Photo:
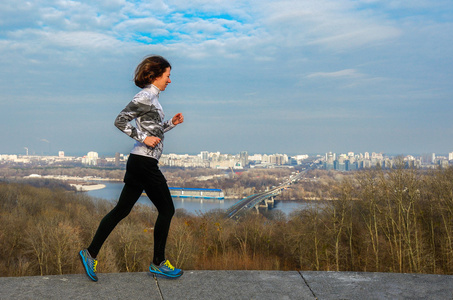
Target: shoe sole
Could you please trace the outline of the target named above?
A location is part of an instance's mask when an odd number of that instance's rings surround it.
[[[79,253],[79,256],[84,267],[86,274],[92,281],[96,282],[99,280],[96,278],[92,277],[88,270],[89,270],[88,265],[86,263],[82,253],[83,250],[82,249]]]
[[[170,275],[160,272],[154,270],[150,268],[149,267],[149,271],[150,275],[155,275],[155,276],[167,279],[176,279],[182,276],[184,272],[181,269],[181,273],[180,273],[176,275]]]

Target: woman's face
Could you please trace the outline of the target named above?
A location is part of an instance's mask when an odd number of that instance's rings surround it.
[[[171,69],[172,68],[168,67],[163,74],[159,77],[155,78],[153,82],[151,83],[154,85],[162,91],[164,91],[169,83],[171,83],[170,77],[170,73]]]

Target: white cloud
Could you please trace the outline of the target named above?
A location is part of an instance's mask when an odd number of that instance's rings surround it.
[[[310,78],[335,78],[344,77],[353,78],[362,77],[365,76],[357,71],[358,70],[353,69],[346,69],[342,70],[333,72],[318,72],[310,74],[305,77]]]
[[[265,14],[265,18],[263,21],[276,38],[283,43],[294,46],[299,46],[316,45],[325,47],[333,51],[341,51],[365,45],[370,45],[374,43],[396,38],[401,35],[401,30],[391,22],[385,19],[379,14],[364,13],[358,10],[355,2],[347,1],[330,1],[323,0],[319,1],[281,1],[270,4]]]
[[[313,45],[323,45],[335,50],[345,50],[375,43],[378,43],[385,40],[397,38],[401,35],[401,30],[388,26],[370,25],[364,28],[365,27],[350,25],[352,26],[346,26],[340,31],[328,33],[326,37],[321,37],[314,39],[306,44]]]
[[[114,35],[117,39],[128,42],[133,42],[135,41],[151,43],[156,43],[152,38],[161,37],[169,37],[170,33],[167,24],[160,20],[152,17],[143,17],[145,18],[127,19],[116,24],[113,28]]]
[[[121,42],[109,35],[90,31],[45,31],[33,29],[28,30],[20,30],[10,33],[10,40],[3,43],[3,50],[15,51],[20,50],[25,55],[29,55],[33,53],[45,54],[63,51],[88,51],[93,50],[102,51],[114,49],[121,46]]]

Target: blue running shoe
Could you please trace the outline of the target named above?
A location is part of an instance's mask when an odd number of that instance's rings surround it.
[[[92,258],[87,249],[84,249],[79,252],[80,257],[85,270],[88,277],[95,282],[98,281],[96,274],[97,259],[93,258]]]
[[[163,262],[158,266],[152,263],[149,268],[149,271],[153,274],[162,276],[168,278],[177,278],[183,275],[183,271],[172,266],[170,262],[167,260]]]

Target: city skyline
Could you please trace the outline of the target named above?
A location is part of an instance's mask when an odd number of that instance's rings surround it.
[[[211,151],[203,150],[196,153],[177,153],[173,152],[169,153],[163,153],[163,156],[170,156],[174,155],[181,156],[187,155],[192,156],[198,156],[202,157],[215,155],[230,156],[242,156],[244,152],[248,156],[264,155],[268,156],[275,155],[285,155],[289,157],[304,156],[304,157],[325,156],[332,154],[334,157],[339,156],[359,156],[370,157],[374,155],[393,157],[401,156],[406,157],[412,156],[420,158],[428,156],[435,158],[436,157],[444,157],[449,160],[453,160],[453,152],[441,153],[437,152],[413,153],[415,152],[405,153],[392,153],[373,151],[356,152],[354,151],[328,151],[316,153],[300,153],[278,152],[265,152],[261,151],[255,152],[251,152],[244,150],[235,153],[218,151]],[[117,156],[117,155],[126,156],[130,154],[129,152],[121,153],[122,152],[108,153],[100,153],[95,150],[91,150],[83,153],[71,153],[61,150],[57,151],[54,153],[39,154],[33,153],[29,153],[27,148],[24,148],[25,153],[0,153],[0,159],[2,156],[35,157],[80,157],[78,158],[94,156],[97,158],[107,157],[109,158]]]
[[[249,154],[246,150],[236,154],[202,151],[195,155],[170,153],[162,155],[159,162],[160,167],[202,168],[229,170],[242,170],[250,168],[273,168],[280,167],[293,168],[297,166],[302,166],[327,170],[352,171],[374,168],[380,168],[391,169],[404,163],[406,167],[435,169],[439,168],[447,168],[453,164],[453,151],[446,155],[437,155],[433,153],[426,153],[420,156],[409,155],[393,156],[374,152],[356,153],[352,152],[340,153],[328,152],[323,155],[300,155],[288,155],[284,153],[266,154]],[[39,166],[49,165],[56,166],[82,166],[108,168],[114,167],[125,168],[128,158],[127,154],[116,153],[115,156],[102,156],[93,150],[82,156],[67,156],[63,151],[59,151],[58,156],[0,155],[0,164],[4,165]]]
[[[281,154],[285,154],[289,156],[306,155],[312,156],[319,155],[324,155],[330,152],[337,154],[346,154],[351,152],[356,154],[377,153],[393,157],[410,155],[417,156],[421,156],[429,154],[434,154],[437,156],[444,156],[448,157],[452,153],[453,147],[450,151],[442,152],[424,152],[420,153],[413,151],[402,153],[394,153],[383,151],[375,151],[371,150],[365,151],[354,151],[354,149],[349,149],[345,151],[335,151],[335,149],[329,149],[325,151],[309,153],[307,152],[294,152],[282,151],[278,152],[260,151],[248,151],[246,148],[236,152],[226,152],[219,149],[213,151],[209,151],[205,149],[197,152],[169,152],[164,150],[163,155],[168,155],[172,154],[181,155],[199,155],[203,152],[216,153],[216,152],[227,155],[238,155],[244,151],[251,155],[259,154],[264,155]],[[36,156],[58,156],[59,152],[63,152],[66,156],[76,156],[81,157],[85,156],[90,152],[94,152],[104,157],[113,157],[117,153],[127,156],[132,148],[123,152],[118,151],[110,152],[102,152],[98,151],[92,147],[86,149],[90,149],[77,152],[61,150],[37,153],[24,146],[20,152],[0,152],[0,155],[16,155],[21,156],[25,155]]]
[[[0,69],[0,153],[25,153],[24,147],[37,154],[63,151],[78,154],[95,149],[100,153],[129,153],[134,141],[113,127],[113,120],[138,91],[131,79],[135,67],[146,54],[161,54],[172,63],[172,82],[159,98],[168,119],[179,111],[185,115],[185,122],[166,134],[164,153],[196,153],[204,150],[237,153],[244,150],[254,153],[322,153],[330,151],[383,152],[395,154],[412,153],[449,153],[453,147],[453,124],[450,116],[453,109],[453,3],[447,0],[431,1],[331,0],[195,1],[85,1],[26,1],[4,0],[0,5]]]

